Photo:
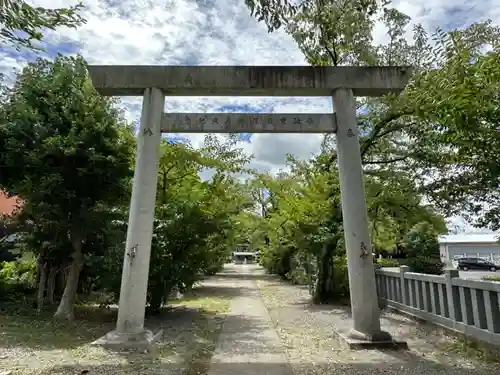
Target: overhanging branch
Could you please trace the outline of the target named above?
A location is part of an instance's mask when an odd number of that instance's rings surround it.
[[[379,164],[388,164],[400,161],[403,161],[409,158],[409,155],[407,155],[400,157],[387,160],[381,160],[369,161],[365,161],[362,163],[366,165]]]

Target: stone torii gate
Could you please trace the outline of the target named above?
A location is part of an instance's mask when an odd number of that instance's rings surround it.
[[[159,148],[162,132],[277,133],[317,133],[336,132],[338,162],[352,311],[352,329],[348,337],[368,344],[391,341],[391,336],[381,328],[365,197],[356,112],[355,96],[378,96],[403,90],[411,76],[411,67],[361,67],[261,66],[95,66],[89,66],[90,77],[97,91],[106,96],[144,96],[137,145],[137,153],[131,201],[116,330],[107,334],[97,342],[110,347],[149,347],[156,337],[144,328],[145,310],[159,160]],[[331,96],[336,114],[322,115],[275,114],[269,115],[241,114],[164,114],[164,96]]]

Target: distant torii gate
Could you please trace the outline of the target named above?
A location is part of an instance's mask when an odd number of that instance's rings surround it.
[[[117,328],[98,341],[103,345],[121,347],[146,347],[154,341],[154,334],[144,329],[144,321],[157,183],[161,132],[272,133],[336,133],[343,219],[347,257],[353,322],[350,337],[368,342],[392,340],[390,334],[381,330],[377,295],[365,197],[356,112],[355,96],[378,96],[403,90],[411,75],[411,67],[367,67],[255,66],[89,66],[90,77],[96,90],[105,96],[144,96],[137,145],[137,153],[130,209],[117,324]],[[165,96],[331,96],[336,114],[271,114],[267,115],[247,114],[163,114]]]

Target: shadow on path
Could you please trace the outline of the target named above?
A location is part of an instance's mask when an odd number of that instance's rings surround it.
[[[425,373],[417,369],[410,369],[401,365],[378,364],[368,363],[335,364],[326,363],[302,364],[296,367],[300,375],[326,374],[365,375],[371,374],[376,375],[398,374],[405,375],[422,375]],[[80,374],[84,375],[111,374],[117,375],[126,374],[144,374],[144,370],[132,365],[122,365],[118,367],[111,365],[97,365],[88,367],[76,366],[59,366],[37,373],[41,375],[76,375]],[[227,366],[227,369],[220,369],[225,373],[229,373],[245,375],[251,374],[270,375],[278,374],[282,373],[283,366],[287,366],[287,363],[227,363],[222,366]],[[450,368],[442,368],[436,367],[433,375],[486,375],[480,370],[467,370],[463,371]],[[178,365],[174,363],[172,364],[164,364],[161,374],[177,373],[178,369]]]
[[[357,359],[347,360],[345,355],[337,356],[338,349],[333,348],[328,357],[321,361],[316,361],[305,359],[299,362],[275,361],[274,359],[285,353],[278,347],[269,347],[264,344],[262,337],[267,328],[263,322],[257,319],[250,319],[244,315],[233,315],[228,317],[225,323],[231,327],[230,333],[233,350],[230,358],[225,358],[223,362],[217,361],[212,364],[220,375],[231,374],[254,375],[315,375],[320,374],[373,375],[485,375],[485,370],[481,368],[462,368],[438,363],[419,356],[411,351],[379,351],[380,361],[361,361]],[[89,375],[112,374],[119,375],[124,374],[151,375],[156,374],[203,375],[208,372],[208,367],[200,372],[191,367],[193,358],[182,358],[184,353],[180,353],[179,361],[167,361],[160,355],[156,360],[146,359],[142,356],[139,362],[137,356],[128,354],[123,356],[123,362],[118,364],[79,364],[57,365],[35,373],[42,375]],[[174,345],[179,346],[179,341],[186,340],[193,341],[203,341],[203,338],[188,334],[181,338],[176,336]],[[179,317],[172,320],[173,325],[184,320]],[[498,372],[489,372],[489,374],[500,374],[500,368]],[[179,330],[187,328],[181,324]],[[249,357],[254,359],[248,362]],[[343,350],[344,354],[349,350]],[[162,347],[158,349],[161,353]]]
[[[225,278],[246,279],[250,278],[254,280],[264,280],[275,281],[277,277],[276,275],[269,274],[264,271],[260,265],[256,264],[237,264],[229,263],[225,264],[223,270],[212,277],[219,278]]]
[[[429,374],[428,370],[429,366],[433,366],[432,375],[485,375],[484,370],[478,369],[459,369],[451,367],[446,367],[436,364],[425,364],[421,367],[404,365],[400,363],[395,364],[381,363],[365,363],[361,362],[349,363],[315,362],[317,363],[301,363],[294,366],[295,374],[306,375],[326,374],[359,375],[387,375],[391,374],[410,375],[420,375]],[[160,366],[156,366],[153,362],[149,365],[138,366],[131,364],[117,365],[67,366],[56,366],[41,372],[36,373],[42,375],[70,375],[85,374],[89,375],[112,374],[116,375],[127,374],[164,374],[179,373],[179,363],[164,363]],[[288,363],[266,363],[262,362],[244,363],[230,363],[218,364],[221,374],[247,375],[252,374],[266,375],[283,374],[283,369],[287,367],[288,375],[294,375]],[[153,366],[158,372],[150,372],[147,366]],[[190,374],[186,368],[182,374]]]
[[[214,285],[211,284],[207,285],[203,285],[195,288],[191,291],[185,294],[182,298],[178,300],[173,300],[169,302],[172,304],[181,303],[189,300],[203,298],[212,298],[216,297],[225,298],[231,298],[239,296],[246,290],[248,290],[248,287],[236,286],[230,286]]]

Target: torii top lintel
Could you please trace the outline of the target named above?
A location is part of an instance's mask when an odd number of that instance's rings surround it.
[[[379,96],[392,92],[401,92],[408,82],[412,73],[412,68],[407,66],[380,66],[366,67],[344,66],[339,67],[311,66],[158,66],[126,65],[90,65],[88,68],[93,84],[97,91],[106,96],[142,96],[145,89],[156,86],[169,96],[330,96],[333,90],[340,88],[351,88],[356,96]]]

